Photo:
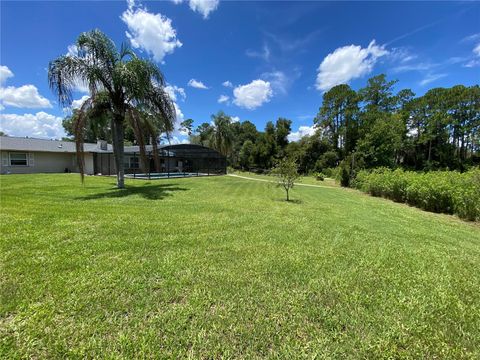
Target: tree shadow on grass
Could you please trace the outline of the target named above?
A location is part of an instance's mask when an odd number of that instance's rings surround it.
[[[284,197],[283,199],[276,199],[276,201],[281,202],[287,203],[290,204],[302,204],[303,202],[302,200],[296,199],[291,199],[287,201]]]
[[[146,183],[140,186],[126,186],[125,189],[121,189],[113,188],[105,192],[88,195],[76,198],[76,200],[91,200],[107,198],[120,198],[137,195],[149,200],[161,200],[168,196],[172,196],[173,192],[180,191],[188,191],[188,188],[180,187],[175,184],[154,184]]]

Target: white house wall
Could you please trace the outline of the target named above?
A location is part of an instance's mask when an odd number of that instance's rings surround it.
[[[72,172],[78,172],[75,154],[69,153],[41,152],[30,152],[27,158],[29,159],[28,166],[10,166],[9,157],[9,151],[3,150],[5,151],[0,151],[0,156],[1,160],[0,165],[0,173],[3,174],[9,173],[16,174],[41,173],[63,173],[67,169]],[[93,165],[93,154],[89,153],[85,153],[85,174],[93,174],[94,170]],[[22,151],[14,151],[18,153]]]

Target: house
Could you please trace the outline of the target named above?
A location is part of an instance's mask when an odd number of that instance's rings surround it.
[[[0,136],[0,155],[1,161],[0,174],[52,173],[73,172],[78,172],[75,142],[2,136]],[[158,146],[159,158],[159,169],[154,170],[156,166],[152,152],[152,145],[146,145],[148,167],[152,173],[194,173],[198,175],[226,174],[226,158],[216,151],[200,145],[190,144],[175,144]],[[110,175],[115,174],[115,165],[112,146],[105,141],[100,140],[96,143],[84,143],[85,163],[85,173],[91,175]],[[130,174],[140,173],[139,146],[126,146],[124,150],[124,159],[125,173]]]
[[[74,142],[15,137],[5,136],[0,136],[0,149],[1,163],[0,174],[13,173],[21,174],[30,173],[49,173],[72,172],[78,172],[78,168],[76,162],[76,151]],[[85,172],[88,174],[94,174],[93,161],[93,153],[97,148],[97,144],[85,144]]]

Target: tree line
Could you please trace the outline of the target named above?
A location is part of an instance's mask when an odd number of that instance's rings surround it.
[[[394,88],[397,82],[389,80],[382,74],[369,79],[366,86],[356,91],[346,84],[337,85],[323,94],[323,101],[314,120],[316,130],[313,135],[304,137],[296,142],[288,142],[288,136],[291,132],[291,120],[280,118],[275,122],[268,121],[263,131],[258,131],[251,121],[235,122],[222,111],[212,116],[212,121],[203,123],[192,131],[192,119],[185,124],[190,136],[190,142],[215,148],[227,157],[229,165],[235,168],[261,171],[270,169],[277,160],[286,156],[296,158],[301,173],[321,172],[340,166],[351,176],[360,169],[382,167],[422,170],[453,169],[463,171],[469,167],[480,164],[480,89],[478,85],[468,87],[459,85],[448,88],[434,88],[417,98],[411,89],[404,89],[395,93]]]
[[[193,130],[193,119],[184,120],[180,126],[188,133],[191,143],[212,147],[225,155],[231,167],[259,171],[269,171],[281,159],[287,157],[295,160],[301,173],[324,172],[340,168],[346,186],[360,169],[383,167],[418,170],[455,169],[462,171],[480,163],[480,87],[459,85],[448,88],[434,88],[418,98],[409,88],[394,92],[396,81],[389,80],[382,74],[369,79],[365,87],[356,91],[346,84],[337,85],[323,94],[322,103],[314,119],[315,133],[294,142],[288,140],[291,130],[292,120],[280,117],[274,122],[269,120],[262,132],[250,121],[236,122],[222,111],[212,116],[212,121],[202,123]],[[48,73],[49,84],[61,104],[68,105],[72,103],[72,92],[79,80],[89,86],[90,97],[63,122],[66,132],[75,139],[80,172],[83,173],[83,143],[103,139],[113,143],[118,187],[124,187],[123,154],[125,144],[139,144],[142,168],[148,167],[145,144],[153,145],[157,170],[159,165],[157,146],[164,136],[168,142],[174,129],[175,107],[165,89],[166,82],[159,68],[149,61],[141,59],[127,46],[123,45],[118,49],[112,41],[98,29],[79,35],[76,44],[78,50],[76,54],[60,56],[49,64]]]

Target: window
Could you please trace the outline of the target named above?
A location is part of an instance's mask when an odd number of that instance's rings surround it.
[[[134,169],[138,169],[139,167],[139,158],[137,157],[125,157],[124,162],[124,164],[125,168]]]
[[[10,166],[28,166],[27,153],[10,153]]]

